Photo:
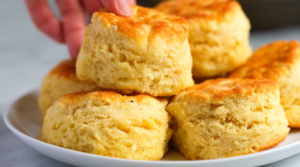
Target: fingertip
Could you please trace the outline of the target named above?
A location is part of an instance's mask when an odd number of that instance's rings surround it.
[[[130,4],[125,0],[117,0],[116,3],[116,8],[118,12],[119,12],[121,16],[126,17],[131,17],[132,14],[132,10]]]
[[[70,57],[75,60],[77,59],[77,55],[71,55]]]
[[[129,4],[132,5],[136,5],[136,0],[128,0]]]
[[[68,49],[70,56],[74,59],[76,59],[80,50],[81,45],[83,40],[82,36],[78,34],[76,34],[69,36],[69,37],[66,41]]]
[[[79,51],[79,50],[72,48],[68,46],[68,50],[71,58],[73,59],[77,59],[77,58]]]
[[[67,42],[69,52],[71,57],[74,59],[76,59],[78,55],[80,48],[81,45],[78,43],[69,42],[68,44]]]
[[[129,1],[123,0],[103,0],[102,2],[105,8],[106,7],[110,12],[114,13],[119,16],[126,17],[131,17],[132,15],[132,11]]]

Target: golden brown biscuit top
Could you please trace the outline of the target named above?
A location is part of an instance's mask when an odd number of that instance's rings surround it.
[[[51,70],[48,75],[54,75],[56,76],[68,78],[75,77],[77,78],[76,73],[76,67],[75,69],[76,60],[72,59],[69,59],[61,61],[58,65]]]
[[[249,95],[252,95],[256,93],[264,93],[276,90],[276,89],[280,90],[278,84],[274,81],[265,79],[261,80],[257,79],[233,79],[222,78],[216,79],[208,80],[196,85],[182,92],[173,99],[172,102],[179,101],[189,101],[195,99],[201,101],[209,101],[211,100],[216,101],[220,101],[227,98],[236,98]]]
[[[230,15],[235,15],[237,11],[241,11],[241,7],[237,1],[231,0],[173,0],[171,1],[165,1],[161,3],[157,6],[155,7],[156,9],[165,13],[181,16],[189,20],[214,20],[221,21],[225,19]]]
[[[136,102],[140,104],[149,105],[165,105],[167,104],[167,100],[162,98],[157,98],[146,95],[122,95],[118,93],[110,91],[96,91],[92,92],[80,92],[70,93],[63,96],[59,99],[59,102],[64,103],[70,104],[74,104],[84,102],[87,100],[91,100],[105,102],[103,105],[109,105],[112,103],[121,103],[119,102],[126,103],[134,103]],[[93,105],[97,105],[96,103]]]
[[[259,48],[245,64],[231,73],[230,77],[235,78],[255,78],[259,79],[266,78],[275,80],[282,76],[286,75],[293,66],[300,61],[300,43],[296,41],[277,41]]]
[[[92,24],[100,23],[107,28],[116,29],[116,31],[121,33],[130,38],[136,39],[137,40],[141,38],[148,38],[150,39],[158,36],[161,37],[166,38],[170,40],[175,39],[179,39],[182,43],[186,39],[188,35],[189,23],[183,18],[175,16],[167,15],[161,12],[148,8],[137,6],[132,6],[132,10],[133,14],[131,18],[126,18],[118,16],[112,13],[108,13],[105,9],[101,9],[100,11],[93,14],[92,20]]]

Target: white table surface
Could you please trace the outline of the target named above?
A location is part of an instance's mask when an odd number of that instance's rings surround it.
[[[1,0],[0,3],[0,116],[5,111],[14,100],[21,95],[39,86],[44,75],[59,61],[68,57],[67,49],[64,45],[58,44],[52,41],[36,30],[32,24],[29,18],[23,1],[11,0]],[[9,131],[4,124],[2,118],[0,120],[0,167],[68,167],[71,166],[52,159],[40,154],[29,147],[22,142]],[[287,40],[296,39],[300,41],[300,25],[298,26],[269,30],[252,32],[251,37],[251,44],[254,49],[263,44],[276,40]],[[290,158],[266,166],[269,167],[300,167],[300,153]]]

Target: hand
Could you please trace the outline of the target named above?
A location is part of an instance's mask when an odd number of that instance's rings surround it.
[[[117,15],[125,17],[130,17],[132,13],[130,6],[131,4],[135,4],[135,0],[76,0],[58,0],[56,1],[62,17],[62,21],[55,17],[48,4],[46,0],[25,0],[28,9],[32,20],[37,28],[44,33],[54,40],[60,43],[66,43],[68,47],[69,52],[72,58],[76,58],[81,44],[82,43],[85,26],[85,19],[84,15],[85,9],[90,16],[96,11],[103,7],[107,8],[111,12],[115,13]]]

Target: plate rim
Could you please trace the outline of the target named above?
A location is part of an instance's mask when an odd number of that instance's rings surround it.
[[[249,154],[232,157],[216,159],[202,160],[191,160],[169,161],[155,161],[137,160],[125,159],[98,155],[82,152],[61,147],[47,143],[32,137],[20,131],[12,125],[9,119],[9,113],[13,110],[12,107],[20,100],[30,94],[36,93],[40,92],[38,88],[33,89],[19,96],[13,102],[3,113],[2,117],[5,124],[11,132],[19,138],[26,144],[29,145],[22,140],[25,139],[28,141],[32,140],[32,142],[36,142],[41,145],[45,147],[53,147],[57,149],[62,149],[64,152],[92,158],[99,158],[103,160],[110,161],[117,161],[120,163],[133,163],[142,164],[147,163],[151,165],[210,165],[214,163],[228,163],[228,161],[240,161],[251,158],[259,158],[260,156],[267,155],[271,153],[275,154],[283,151],[288,150],[294,147],[300,147],[300,140],[290,144],[280,147]],[[300,150],[286,157],[287,158],[300,152]],[[285,158],[282,158],[272,162],[276,162]],[[40,152],[34,148],[33,148],[35,151]],[[43,155],[48,156],[41,152]]]

